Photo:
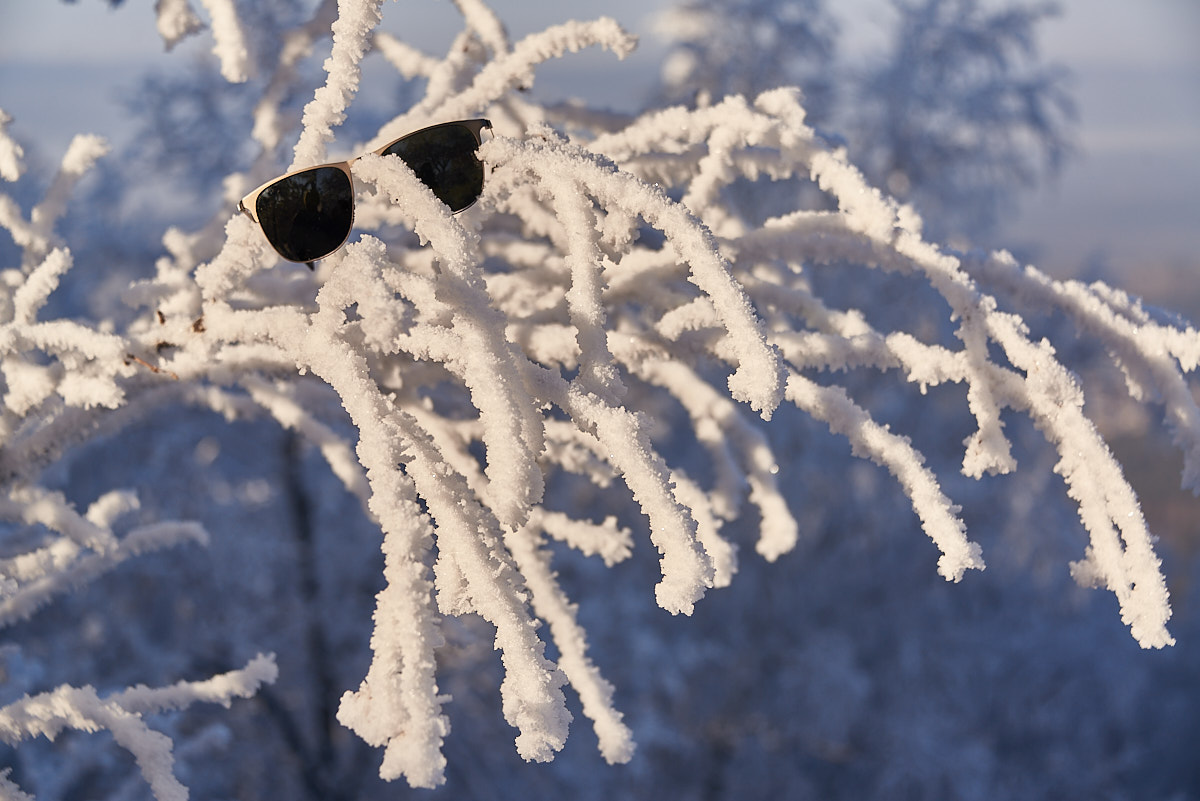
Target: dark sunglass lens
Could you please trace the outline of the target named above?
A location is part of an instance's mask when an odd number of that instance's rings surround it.
[[[404,160],[422,182],[432,190],[438,198],[454,212],[467,208],[479,198],[483,188],[484,168],[474,153],[480,144],[470,129],[460,124],[446,124],[406,136],[386,149],[384,155],[397,155]]]
[[[313,261],[325,257],[339,248],[349,235],[353,222],[353,188],[349,176],[341,169],[334,167],[319,167],[280,179],[263,190],[258,196],[255,207],[260,225],[269,242],[286,259],[297,262]]]

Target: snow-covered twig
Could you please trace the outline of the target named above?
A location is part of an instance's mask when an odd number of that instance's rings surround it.
[[[54,741],[64,730],[72,729],[90,733],[109,731],[117,743],[133,755],[143,776],[159,801],[186,801],[189,793],[174,774],[171,738],[149,727],[142,718],[146,715],[185,708],[196,702],[219,703],[228,707],[233,699],[252,697],[263,684],[273,683],[279,673],[273,657],[260,655],[241,669],[198,682],[180,682],[169,687],[153,689],[139,686],[103,698],[90,686],[78,688],[66,686],[12,703],[0,709],[0,738],[11,745],[38,735]]]

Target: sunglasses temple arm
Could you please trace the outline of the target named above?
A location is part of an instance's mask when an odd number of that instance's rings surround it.
[[[243,201],[239,201],[237,205],[237,210],[246,216],[254,222],[257,223],[258,221],[252,213],[249,208],[245,206]]]

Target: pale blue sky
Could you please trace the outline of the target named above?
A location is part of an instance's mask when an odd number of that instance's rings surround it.
[[[1114,266],[1131,270],[1170,262],[1200,280],[1200,41],[1200,0],[1064,0],[1064,16],[1044,25],[1041,43],[1044,56],[1071,69],[1081,115],[1080,154],[1057,183],[1026,199],[1020,215],[1002,234],[1015,244],[1037,243],[1042,249],[1041,264],[1058,275],[1071,272],[1092,253],[1104,252]],[[147,64],[184,62],[188,53],[165,54],[155,31],[151,0],[128,0],[115,11],[99,0],[82,0],[70,6],[57,0],[0,0],[0,106],[17,118],[13,130],[48,159],[54,159],[74,132],[95,132],[119,141],[129,130],[119,97]],[[661,47],[652,32],[651,19],[664,0],[608,0],[602,10],[644,38],[640,51],[621,64],[607,55],[587,54],[549,67],[539,74],[538,91],[555,95],[581,91],[593,100],[614,104],[646,87],[656,73]],[[596,16],[596,4],[574,0],[492,0],[514,37],[556,21]],[[384,4],[385,24],[399,30],[420,27],[433,50],[457,30],[457,14],[448,2],[405,0]],[[844,0],[836,4],[849,45],[860,52],[878,45],[887,16],[885,0]],[[202,35],[188,42],[182,50],[206,50],[212,42]]]

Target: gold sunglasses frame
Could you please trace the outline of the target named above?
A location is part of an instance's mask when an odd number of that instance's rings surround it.
[[[300,174],[324,168],[335,168],[340,170],[346,175],[351,187],[351,221],[345,236],[337,247],[318,258],[326,258],[344,246],[353,230],[355,202],[354,183],[351,168],[353,163],[363,156],[357,156],[347,160],[309,166],[290,171],[265,182],[243,197],[237,204],[238,211],[244,214],[262,229],[257,213],[256,204],[259,196],[263,191],[279,182]],[[483,118],[443,122],[413,131],[395,139],[369,153],[381,156],[390,148],[405,139],[440,128],[454,126],[465,127],[472,133],[478,146],[482,145],[482,130],[493,128],[490,120]],[[272,243],[272,248],[281,258],[294,263],[306,263],[311,267],[317,259],[302,261],[290,259],[282,254]],[[471,203],[452,213],[456,214],[473,206],[478,198]]]

